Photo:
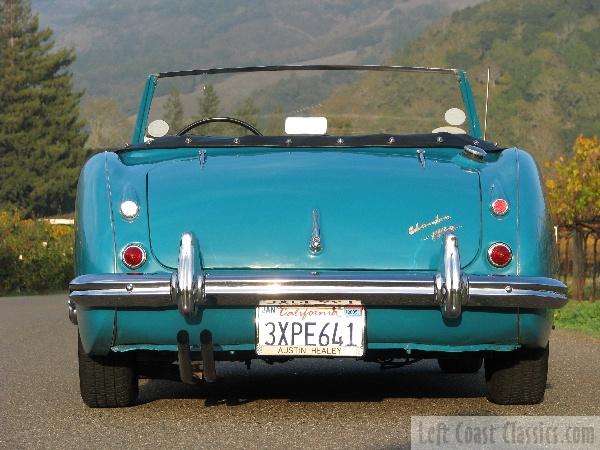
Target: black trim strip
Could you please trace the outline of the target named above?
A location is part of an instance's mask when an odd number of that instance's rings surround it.
[[[507,148],[494,143],[475,138],[466,134],[432,133],[430,134],[396,135],[388,134],[363,135],[355,136],[311,136],[304,135],[290,136],[258,136],[252,135],[236,137],[206,136],[196,135],[174,136],[167,136],[155,139],[151,142],[127,147],[118,151],[146,149],[164,149],[194,147],[280,147],[284,148],[309,147],[351,148],[357,147],[422,148],[462,148],[466,145],[475,145],[490,153],[499,152]]]
[[[452,68],[434,68],[411,66],[385,65],[267,65],[265,66],[251,66],[224,68],[219,68],[199,69],[176,71],[161,72],[156,74],[157,78],[166,78],[196,75],[259,72],[288,71],[315,71],[326,70],[333,71],[350,70],[373,71],[393,71],[416,72],[451,73],[457,74],[459,70]]]

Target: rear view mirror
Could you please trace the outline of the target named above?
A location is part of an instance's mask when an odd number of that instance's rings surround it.
[[[168,133],[169,129],[169,125],[163,120],[154,120],[148,125],[147,130],[148,135],[153,138],[159,138],[164,136]]]
[[[291,135],[324,135],[327,131],[327,119],[324,117],[287,117],[285,121],[285,133]]]

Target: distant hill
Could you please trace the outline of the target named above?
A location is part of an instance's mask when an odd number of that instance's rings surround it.
[[[107,95],[117,98],[130,114],[134,110],[145,76],[149,73],[167,70],[214,66],[291,63],[323,58],[340,63],[381,63],[431,23],[456,9],[475,4],[479,0],[260,0],[246,1],[176,0],[167,2],[158,0],[32,0],[33,9],[40,12],[42,25],[49,25],[55,30],[59,45],[74,46],[79,57],[73,67],[77,84],[90,96]]]
[[[492,0],[454,13],[428,29],[417,39],[390,59],[391,63],[465,68],[468,72],[478,101],[479,114],[483,120],[486,74],[489,65],[492,72],[487,138],[505,145],[517,145],[532,152],[541,159],[551,159],[569,150],[577,134],[600,135],[600,2],[596,0]],[[363,95],[371,104],[378,103],[383,111],[397,111],[399,107],[392,89],[397,89],[396,85],[375,84],[366,77],[327,101],[324,109],[336,110],[336,103],[349,101],[347,92],[367,91],[370,95]]]

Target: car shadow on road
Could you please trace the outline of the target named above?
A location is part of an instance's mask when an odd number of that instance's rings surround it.
[[[263,399],[282,399],[291,402],[379,402],[391,398],[464,398],[483,397],[485,393],[485,383],[482,369],[476,374],[444,374],[433,361],[424,361],[405,368],[381,370],[377,364],[354,361],[343,361],[297,360],[286,364],[270,366],[259,362],[256,369],[246,371],[241,364],[221,363],[219,373],[223,377],[219,382],[212,384],[187,385],[173,381],[149,380],[140,386],[140,403],[147,403],[162,399],[204,399],[206,406],[224,405],[237,406]]]

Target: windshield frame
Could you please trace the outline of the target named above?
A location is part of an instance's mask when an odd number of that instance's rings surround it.
[[[268,65],[264,66],[256,66],[198,69],[161,72],[152,74],[148,77],[141,97],[132,138],[132,145],[143,144],[155,90],[159,79],[167,78],[214,74],[284,71],[341,71],[345,70],[364,71],[387,71],[410,72],[421,72],[447,74],[452,74],[456,76],[465,109],[469,135],[480,139],[482,136],[480,124],[476,109],[473,93],[465,71],[461,69],[394,65]]]

